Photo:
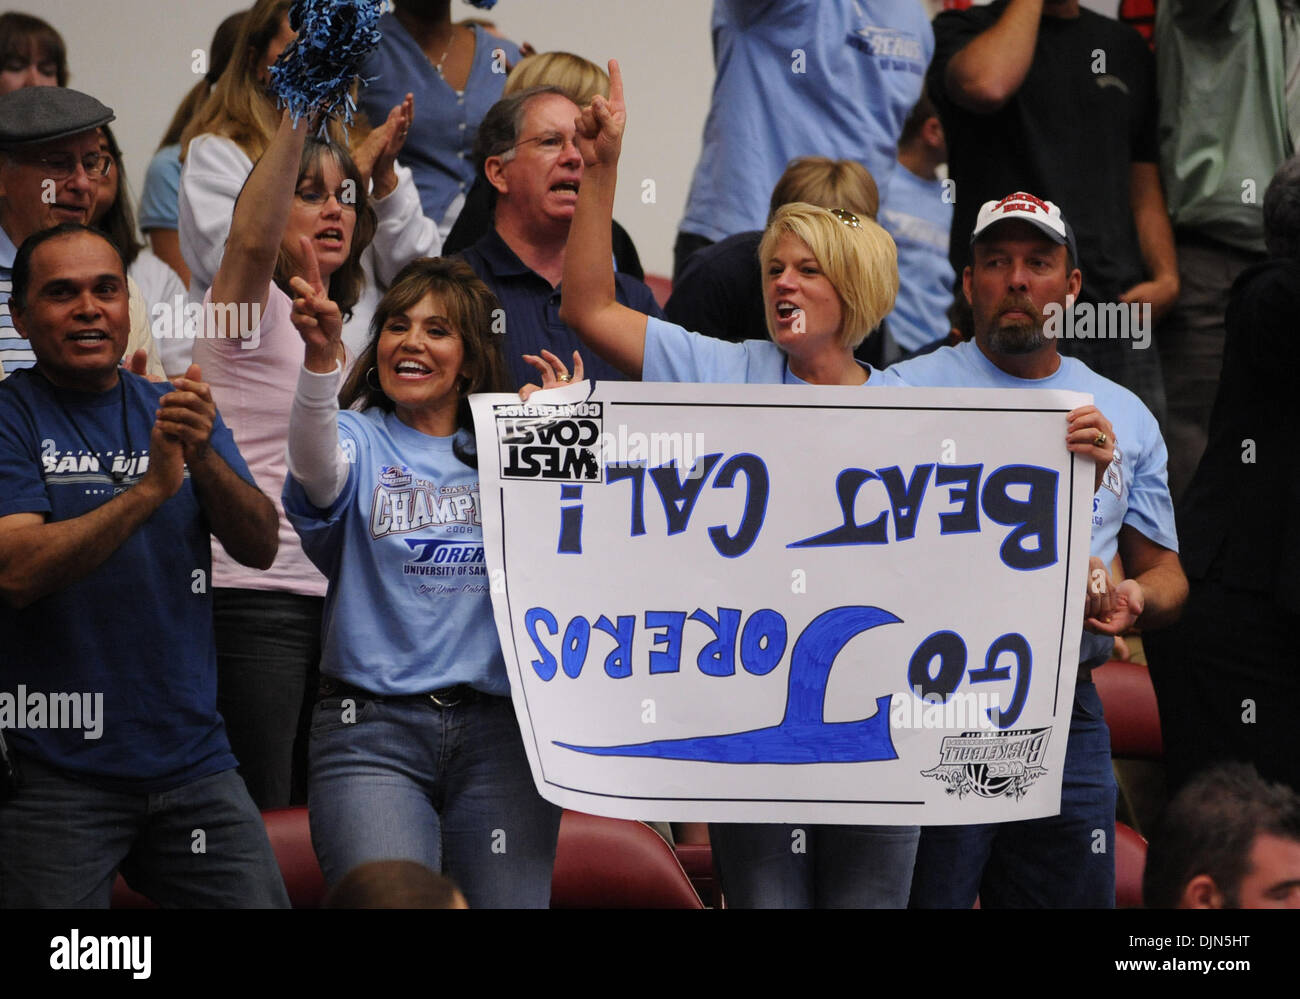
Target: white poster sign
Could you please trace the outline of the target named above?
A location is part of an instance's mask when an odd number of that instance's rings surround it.
[[[985,822],[1056,815],[1076,673],[1088,558],[1093,467],[1065,450],[1066,414],[1089,397],[1062,392],[600,383],[539,394],[526,404],[511,396],[475,396],[484,530],[495,613],[525,744],[539,791],[550,801],[587,812],[639,819],[909,824]]]

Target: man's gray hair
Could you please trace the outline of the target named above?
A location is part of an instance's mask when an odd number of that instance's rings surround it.
[[[527,89],[503,98],[491,107],[480,124],[474,150],[474,160],[477,172],[482,173],[486,159],[499,155],[506,162],[513,158],[528,105],[534,98],[548,94],[555,94],[569,99],[563,90],[554,86],[541,86]]]

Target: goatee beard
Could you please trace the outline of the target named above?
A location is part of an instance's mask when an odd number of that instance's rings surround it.
[[[990,321],[987,342],[992,350],[1000,354],[1019,355],[1033,353],[1046,345],[1048,339],[1044,333],[1042,315],[1029,299],[1008,294],[998,305]],[[1006,324],[1001,322],[1003,316],[1009,311],[1021,311],[1029,317]]]
[[[1045,346],[1048,342],[1041,323],[1022,322],[1004,326],[994,324],[988,338],[989,345],[997,353],[1017,355],[1033,353]]]

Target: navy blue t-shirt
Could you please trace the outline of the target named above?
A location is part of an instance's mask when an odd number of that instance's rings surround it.
[[[0,604],[0,724],[17,751],[99,786],[141,792],[166,790],[236,766],[216,704],[216,668],[211,608],[209,527],[187,474],[182,487],[96,569],[19,611]],[[120,385],[104,393],[89,394],[58,389],[35,370],[21,370],[0,384],[0,516],[34,512],[53,522],[77,518],[110,501],[117,490],[135,485],[147,469],[151,428],[159,399],[172,388],[123,371]],[[210,445],[245,481],[254,482],[228,430],[218,415]],[[128,425],[123,434],[123,399]]]

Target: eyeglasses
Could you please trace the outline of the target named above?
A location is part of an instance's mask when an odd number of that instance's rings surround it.
[[[848,227],[860,229],[863,228],[859,219],[855,214],[843,209],[837,208],[835,209],[830,209],[831,214]]]
[[[55,153],[42,156],[24,156],[19,154],[16,158],[23,162],[40,166],[45,172],[48,178],[58,181],[64,180],[75,174],[79,163],[89,177],[96,180],[107,175],[112,168],[113,162],[111,155],[100,153],[90,153],[79,159],[72,153]]]
[[[342,188],[335,192],[329,193],[313,188],[295,191],[295,197],[310,208],[323,209],[332,195],[342,211],[356,213],[355,192],[347,188]]]
[[[499,154],[508,160],[519,147],[534,143],[547,155],[559,155],[570,143],[577,150],[576,138],[570,138],[558,132],[548,132],[540,135],[521,140]]]

